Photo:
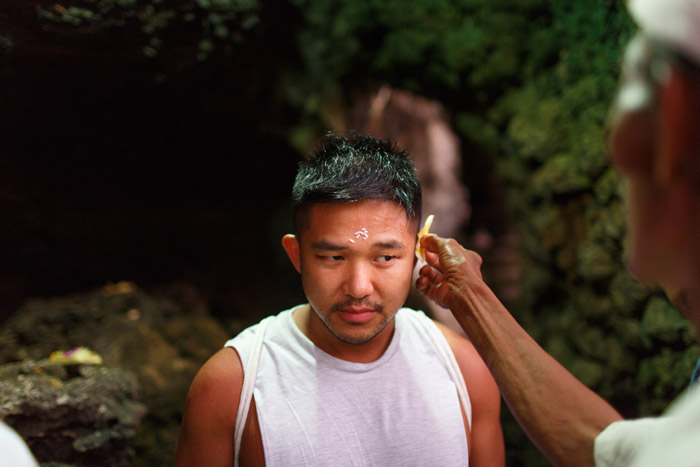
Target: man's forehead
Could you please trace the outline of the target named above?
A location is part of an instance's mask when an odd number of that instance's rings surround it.
[[[400,204],[390,201],[382,201],[369,199],[353,202],[331,203],[316,203],[308,209],[307,230],[317,230],[325,232],[336,232],[343,235],[351,235],[359,239],[365,239],[370,233],[368,229],[372,230],[375,235],[380,232],[391,233],[397,233],[407,229],[412,232],[419,222],[409,218],[404,208]]]

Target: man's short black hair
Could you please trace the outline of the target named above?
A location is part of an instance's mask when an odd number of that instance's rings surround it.
[[[312,205],[322,203],[342,203],[369,199],[395,202],[404,208],[409,222],[414,222],[417,229],[420,222],[422,205],[421,187],[416,170],[406,151],[400,150],[389,141],[376,139],[370,136],[354,133],[344,136],[329,132],[309,159],[300,162],[293,189],[293,211],[295,232],[298,236],[306,227],[308,213]]]

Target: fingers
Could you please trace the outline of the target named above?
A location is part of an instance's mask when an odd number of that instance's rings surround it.
[[[440,259],[438,254],[425,250],[425,253],[426,263],[430,266],[436,269],[440,270]]]
[[[429,235],[421,238],[421,244],[424,248],[427,264],[442,274],[475,276],[483,280],[481,272],[482,260],[481,256],[474,251],[466,249],[454,239],[446,239],[434,234]]]
[[[443,274],[427,265],[418,272],[420,273],[419,277],[416,281],[416,287],[418,291],[431,300],[439,306],[444,308],[448,308],[444,302],[445,292],[442,287],[444,283],[445,278]]]
[[[430,285],[430,279],[424,276],[419,276],[419,277],[416,281],[416,289],[421,293],[425,295],[427,295]]]
[[[432,267],[432,266],[428,264],[419,269],[419,276],[416,282],[416,285],[420,292],[432,286],[435,286],[440,283],[443,279],[443,274],[439,271]]]
[[[425,270],[426,274],[421,273],[416,281],[416,289],[428,298],[435,301],[435,292],[440,288],[442,281],[442,276],[438,274],[431,270],[432,271],[426,271]],[[424,267],[429,269],[429,266]]]
[[[481,272],[482,257],[475,252],[464,248],[456,240],[443,238],[433,234],[421,238],[421,245],[425,251],[426,263],[419,271],[419,276],[416,282],[416,289],[439,305],[445,307],[457,298],[455,290],[461,290],[465,287],[470,287],[484,282]]]
[[[442,280],[442,273],[429,265],[427,265],[422,267],[419,271],[420,276],[428,278],[431,283],[438,282]]]

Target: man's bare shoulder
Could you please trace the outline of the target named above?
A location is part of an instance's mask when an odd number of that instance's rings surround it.
[[[235,349],[231,347],[224,347],[218,351],[207,360],[196,375],[195,380],[200,379],[204,382],[213,380],[218,381],[225,379],[242,379],[243,375],[243,369],[241,361]]]
[[[472,344],[468,339],[451,329],[447,326],[435,320],[434,322],[442,333],[453,352],[461,367],[461,359],[464,359],[468,361],[475,358],[478,359],[478,363],[482,363],[481,358]]]
[[[201,368],[196,375],[193,381],[188,394],[188,403],[194,399],[195,401],[201,398],[212,399],[223,399],[221,402],[239,398],[244,374],[242,365],[237,352],[232,347],[226,347],[221,349],[211,357],[207,361]]]
[[[500,392],[486,365],[470,341],[442,324],[436,323],[444,335],[454,354],[464,378],[470,398],[472,410],[472,424],[470,444],[470,464],[476,467],[487,466],[505,466],[505,454],[503,437],[500,422]]]
[[[214,466],[232,466],[234,456],[233,435],[243,379],[243,368],[237,353],[233,348],[223,348],[211,357],[202,367],[196,375],[190,387],[185,405],[185,410],[174,462],[177,467],[201,465]]]
[[[486,365],[471,342],[467,339],[441,323],[435,322],[438,327],[443,334],[453,352],[464,377],[471,397],[477,388],[482,389],[487,393],[494,393],[499,395],[498,389]]]

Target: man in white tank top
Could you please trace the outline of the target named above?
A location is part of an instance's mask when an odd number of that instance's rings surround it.
[[[295,235],[286,235],[281,242],[300,278],[308,303],[283,312],[242,332],[209,360],[196,375],[188,395],[176,457],[176,465],[311,466],[503,466],[505,457],[500,420],[500,394],[486,367],[469,341],[413,310],[402,308],[411,287],[421,210],[420,184],[408,156],[388,143],[357,134],[345,137],[330,134],[311,159],[301,162],[293,190]]]

